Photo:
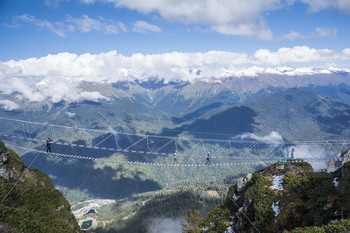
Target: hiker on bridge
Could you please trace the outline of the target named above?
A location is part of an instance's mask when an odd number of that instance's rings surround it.
[[[177,163],[177,158],[178,152],[176,150],[174,153],[174,164]]]
[[[209,164],[210,166],[210,152],[208,152],[206,160],[206,165],[208,165]]]
[[[49,151],[51,154],[51,144],[53,140],[49,138],[46,140],[46,145],[47,151],[46,149],[47,154]]]
[[[295,150],[296,149],[292,148],[291,153],[291,159],[294,159],[294,154]]]

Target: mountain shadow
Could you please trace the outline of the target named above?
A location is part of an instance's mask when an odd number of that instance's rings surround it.
[[[223,104],[219,102],[218,102],[207,105],[191,113],[187,114],[184,116],[179,118],[177,117],[172,117],[171,119],[175,124],[179,124],[193,119],[198,117],[211,110],[217,108],[221,107]]]
[[[179,134],[184,131],[186,131],[193,136],[196,136],[204,138],[227,138],[233,135],[238,135],[247,132],[253,132],[255,123],[254,117],[258,116],[253,109],[245,106],[238,106],[230,108],[212,116],[208,119],[200,119],[191,124],[188,124],[181,127],[176,128],[172,130],[166,129],[163,130],[163,134],[168,135],[174,136]]]
[[[133,194],[157,190],[161,189],[161,186],[156,182],[152,180],[142,178],[144,174],[142,172],[133,170],[128,170],[128,176],[125,175],[125,168],[122,164],[114,168],[109,166],[105,166],[102,168],[95,167],[95,163],[87,160],[62,158],[48,155],[41,155],[34,162],[31,167],[38,168],[50,176],[54,182],[56,187],[57,186],[65,187],[71,190],[78,190],[88,194],[94,198],[118,199],[132,196]],[[36,156],[36,153],[27,153],[21,157],[26,164],[30,164]],[[78,154],[79,155],[87,156],[85,153]]]

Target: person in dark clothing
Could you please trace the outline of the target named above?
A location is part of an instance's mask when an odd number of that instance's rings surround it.
[[[47,154],[49,151],[51,154],[51,145],[52,141],[49,137],[46,142],[47,152],[46,150]]]
[[[209,164],[210,166],[210,152],[208,152],[206,161],[206,165]]]

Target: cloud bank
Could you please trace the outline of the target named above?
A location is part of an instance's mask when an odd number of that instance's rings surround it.
[[[341,52],[327,49],[316,49],[303,46],[298,46],[291,48],[281,48],[276,51],[261,49],[250,55],[243,53],[237,53],[221,51],[211,51],[204,53],[184,53],[178,52],[146,55],[142,54],[134,54],[130,56],[125,56],[114,51],[97,54],[88,53],[80,55],[69,53],[61,53],[40,58],[32,58],[15,61],[0,62],[0,91],[4,94],[21,93],[23,97],[31,101],[41,101],[49,97],[52,102],[66,101],[71,102],[85,100],[95,101],[107,98],[98,92],[86,91],[80,87],[83,82],[114,83],[120,81],[132,81],[136,80],[145,81],[157,77],[162,79],[166,82],[177,81],[194,82],[198,81],[217,82],[228,77],[234,77],[257,76],[261,74],[288,75],[292,76],[299,75],[328,74],[339,71],[350,72],[347,67],[337,68],[327,63],[346,62],[350,60],[350,48],[345,49]],[[319,63],[319,66],[306,66],[310,63]]]

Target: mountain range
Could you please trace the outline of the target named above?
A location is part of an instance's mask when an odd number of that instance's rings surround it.
[[[213,163],[230,163],[237,160],[249,145],[241,144],[240,140],[250,140],[257,143],[262,142],[272,145],[283,142],[292,144],[297,141],[314,141],[343,140],[349,138],[350,108],[350,87],[349,74],[345,72],[329,72],[324,74],[260,74],[256,76],[243,76],[207,81],[170,81],[156,77],[145,80],[139,80],[110,83],[82,82],[79,87],[81,90],[98,92],[107,98],[98,101],[84,100],[76,102],[63,101],[55,102],[48,98],[40,102],[32,102],[24,98],[22,93],[0,93],[2,98],[16,103],[20,107],[12,110],[0,109],[1,139],[7,142],[38,150],[43,150],[44,142],[37,143],[34,139],[45,141],[47,137],[54,138],[53,152],[144,163],[173,164],[172,154],[177,150],[180,152],[179,161],[184,164],[204,164],[207,152],[211,150]],[[55,185],[72,204],[96,199],[127,200],[143,193],[154,192],[183,183],[223,178],[231,174],[247,173],[266,166],[266,163],[248,164],[237,167],[219,167],[212,166],[208,169],[194,168],[155,167],[131,164],[120,164],[107,161],[103,162],[64,158],[48,155],[36,160],[33,166],[40,169],[51,177]],[[17,150],[27,165],[33,160],[35,153]],[[165,156],[135,153],[130,150],[163,153]],[[121,151],[100,150],[93,150],[94,146],[119,149]],[[239,141],[236,144],[225,145],[227,140]],[[258,148],[263,155],[270,147]],[[64,144],[80,145],[84,147],[72,147]],[[254,156],[261,156],[258,152],[251,151]],[[22,120],[27,122],[18,122],[10,119]],[[130,152],[121,152],[128,147]],[[146,134],[147,138],[139,142]]]

